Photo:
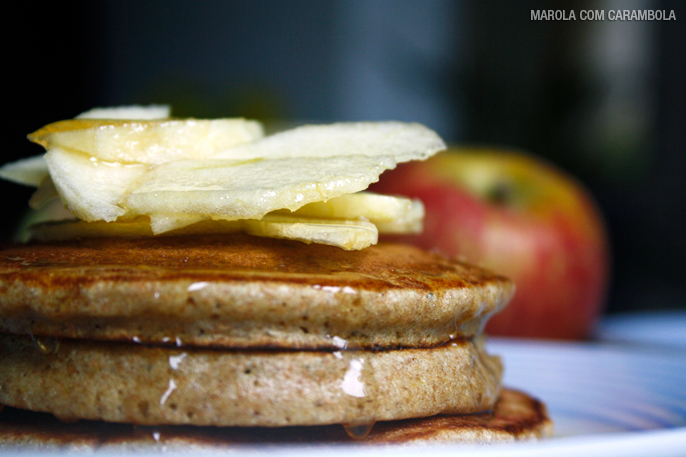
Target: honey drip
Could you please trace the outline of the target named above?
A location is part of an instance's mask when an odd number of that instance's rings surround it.
[[[163,428],[157,426],[137,425],[133,425],[132,431],[135,438],[143,439],[147,441],[151,438],[156,442],[160,442],[162,438],[162,432]]]
[[[59,340],[54,339],[45,337],[35,337],[31,335],[35,347],[42,355],[52,355],[57,353],[59,349],[60,344]]]
[[[346,432],[350,437],[357,440],[361,440],[367,437],[371,431],[375,423],[374,421],[364,424],[351,425],[347,424],[343,425]]]

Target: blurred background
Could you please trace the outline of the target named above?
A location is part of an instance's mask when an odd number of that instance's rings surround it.
[[[676,11],[674,21],[532,21],[531,9],[551,8],[551,2],[475,0],[345,0],[175,1],[108,1],[40,2],[27,0],[16,3],[3,32],[6,56],[5,73],[9,80],[2,130],[8,142],[0,155],[2,163],[41,153],[41,148],[26,141],[25,135],[50,122],[71,117],[94,106],[157,103],[170,103],[176,116],[215,117],[237,115],[271,121],[295,119],[318,122],[392,119],[425,123],[450,142],[504,145],[532,151],[572,173],[592,191],[604,213],[612,241],[613,279],[607,312],[643,309],[686,308],[686,287],[681,266],[686,256],[686,165],[685,2],[636,0],[558,1],[555,9],[646,9]],[[31,194],[31,189],[1,182],[0,192],[10,211],[2,220],[2,238],[8,239]]]

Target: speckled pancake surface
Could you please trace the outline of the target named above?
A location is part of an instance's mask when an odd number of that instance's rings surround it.
[[[51,413],[62,419],[92,419],[148,425],[181,424],[233,426],[272,426],[365,423],[449,413],[469,414],[491,409],[500,392],[502,368],[500,360],[484,353],[483,338],[457,341],[433,348],[374,351],[317,351],[181,349],[121,343],[63,340],[47,351],[45,340],[40,347],[27,336],[0,335],[0,404]]]
[[[351,439],[340,425],[308,427],[255,428],[178,426],[146,427],[91,421],[68,423],[60,422],[50,415],[9,408],[0,414],[0,450],[40,448],[44,449],[88,451],[99,450],[119,451],[124,450],[154,451],[159,450],[184,452],[214,449],[218,450],[243,449],[254,446],[299,445],[325,446],[329,444],[351,443],[360,445],[371,444],[411,445],[456,443],[465,444],[487,444],[536,439],[552,436],[553,426],[545,406],[538,400],[522,392],[505,388],[491,412],[463,416],[447,415],[375,423],[365,438],[358,440]]]
[[[515,290],[510,280],[437,254],[398,244],[382,244],[351,253],[334,247],[234,234],[215,236],[181,236],[132,239],[106,238],[10,246],[0,250],[0,332],[67,338],[141,342],[154,344],[246,348],[290,348],[313,349],[428,347],[458,338],[470,338],[479,333],[488,318],[505,305]]]

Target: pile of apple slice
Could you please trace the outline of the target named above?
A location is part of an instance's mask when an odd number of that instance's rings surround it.
[[[402,162],[425,159],[446,147],[437,134],[422,125],[396,122],[342,123],[326,125],[306,125],[265,137],[260,123],[243,119],[172,119],[165,107],[154,106],[93,110],[73,119],[50,124],[29,135],[29,139],[45,147],[47,154],[6,165],[0,169],[0,176],[20,183],[39,187],[29,203],[36,209],[57,196],[78,220],[49,224],[36,228],[35,235],[40,238],[59,239],[87,236],[140,236],[164,233],[217,233],[240,230],[251,234],[335,245],[347,249],[361,249],[377,242],[378,232],[415,233],[422,229],[423,207],[420,201],[361,192],[378,179],[380,174]]]

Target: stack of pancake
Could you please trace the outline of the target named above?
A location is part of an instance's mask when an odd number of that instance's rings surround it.
[[[372,442],[453,441],[487,442],[541,437],[551,432],[544,405],[523,394],[501,388],[502,362],[485,352],[482,330],[489,317],[505,305],[515,290],[510,280],[439,255],[399,244],[377,244],[378,233],[418,233],[424,213],[422,202],[361,192],[384,171],[409,160],[421,160],[446,147],[440,137],[422,125],[391,122],[303,126],[263,138],[260,124],[242,119],[207,120],[169,119],[169,109],[129,107],[90,111],[74,119],[48,125],[28,137],[47,149],[46,156],[26,159],[0,168],[0,177],[37,188],[30,204],[50,217],[34,230],[35,241],[0,249],[0,405],[9,406],[0,416],[0,443],[85,442],[95,446],[140,439],[115,424],[164,427],[165,443],[204,440],[216,445],[240,442],[308,442],[362,439]],[[209,426],[222,427],[219,435],[208,432]],[[161,439],[159,430],[143,436]],[[59,204],[58,218],[51,208],[53,202]]]
[[[501,388],[502,366],[499,358],[486,354],[481,330],[489,317],[505,305],[515,290],[510,280],[436,254],[397,244],[381,244],[356,252],[329,246],[232,234],[228,235],[164,236],[149,238],[99,238],[9,246],[0,251],[0,403],[11,407],[1,414],[0,441],[13,444],[42,441],[51,437],[35,419],[18,420],[16,408],[49,413],[64,421],[91,420],[155,426],[168,425],[162,436],[191,442],[210,433],[203,427],[174,427],[180,425],[236,427],[207,440],[212,443],[282,441],[337,441],[349,435],[375,442],[453,441],[484,442],[540,437],[550,433],[551,425],[542,404],[524,394]],[[70,429],[72,439],[108,441],[93,431],[92,422],[58,425],[52,439]]]

